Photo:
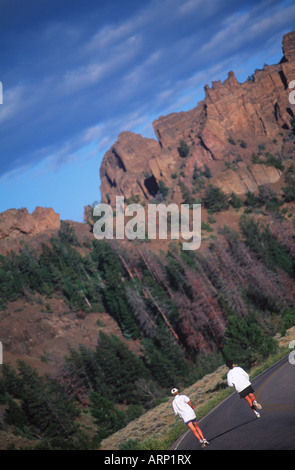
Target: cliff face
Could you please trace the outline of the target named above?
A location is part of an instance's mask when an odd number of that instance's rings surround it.
[[[278,181],[282,173],[275,166],[253,163],[253,154],[257,154],[258,147],[263,148],[273,155],[286,157],[293,149],[293,143],[287,137],[293,129],[291,122],[295,112],[288,100],[289,94],[288,83],[295,78],[295,31],[283,36],[283,57],[279,64],[266,66],[261,70],[257,70],[245,83],[239,83],[233,72],[228,72],[228,77],[223,83],[219,81],[213,82],[211,87],[205,85],[205,98],[192,110],[159,117],[153,124],[157,139],[148,139],[130,132],[124,132],[120,134],[116,143],[106,152],[101,167],[101,185],[102,201],[114,203],[116,195],[123,195],[127,198],[139,195],[141,200],[148,200],[158,192],[160,179],[170,188],[173,182],[173,176],[181,174],[185,184],[189,184],[194,167],[202,168],[206,164],[211,170],[213,177],[212,182],[227,192],[235,191],[239,195],[249,190],[254,191],[258,186]],[[188,151],[186,156],[182,159],[179,148],[181,141],[185,142]],[[229,171],[221,173],[226,164]],[[230,167],[234,164],[234,170]]]

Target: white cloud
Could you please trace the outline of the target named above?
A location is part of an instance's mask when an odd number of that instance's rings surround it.
[[[242,14],[235,14],[225,22],[225,27],[217,31],[210,41],[202,46],[198,52],[202,57],[206,55],[216,57],[220,52],[224,55],[229,54],[233,51],[239,49],[242,51],[247,47],[249,43],[257,41],[257,47],[259,44],[259,39],[269,33],[270,34],[288,25],[290,18],[295,17],[295,6],[283,9],[272,8],[265,18],[265,12],[261,4],[260,6]],[[270,2],[262,2],[266,4]]]
[[[125,41],[118,44],[107,54],[107,58],[93,55],[89,60],[89,63],[82,63],[77,68],[65,72],[61,83],[59,86],[61,91],[67,93],[71,93],[83,88],[96,84],[105,79],[110,75],[117,73],[117,71],[129,64],[139,51],[141,42],[140,35],[134,35],[127,38]]]
[[[0,123],[17,118],[23,121],[23,132],[31,131],[30,145],[34,142],[34,134],[44,134],[44,146],[39,143],[31,153],[20,145],[14,152],[32,161],[44,158],[45,151],[52,156],[56,166],[77,157],[77,152],[92,141],[97,143],[97,148],[101,149],[106,144],[111,144],[121,130],[149,127],[148,118],[155,113],[166,114],[186,107],[198,97],[205,83],[218,79],[224,71],[232,69],[232,64],[240,65],[243,57],[249,55],[249,41],[255,42],[256,38],[271,36],[290,22],[290,18],[295,18],[295,6],[277,8],[279,4],[272,1],[261,2],[246,11],[238,11],[233,2],[228,14],[223,14],[221,2],[217,0],[153,0],[140,8],[126,20],[100,25],[91,34],[87,34],[85,20],[72,26],[60,23],[48,25],[40,39],[43,47],[48,40],[50,63],[59,66],[42,70],[43,74],[34,78],[34,83],[25,82],[8,90],[4,90],[5,105],[0,105]],[[62,59],[53,37],[62,38],[63,25],[65,29],[65,38],[62,47]],[[14,137],[10,135],[12,146]],[[30,115],[30,124],[26,122]],[[68,54],[64,54],[67,47]]]
[[[29,98],[27,97],[25,87],[21,85],[18,85],[7,90],[4,83],[3,85],[3,103],[0,107],[0,123],[4,123],[5,121],[10,120],[17,116],[26,105],[26,100]]]

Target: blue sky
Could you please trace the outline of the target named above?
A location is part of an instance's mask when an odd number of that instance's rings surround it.
[[[104,154],[116,140],[121,131],[128,130],[150,137],[155,137],[151,122],[160,116],[193,108],[204,96],[204,85],[214,80],[224,80],[231,69],[241,82],[265,63],[277,63],[282,57],[282,35],[295,29],[295,6],[293,1],[174,0],[0,0],[0,80],[3,86],[3,102],[0,106],[0,212],[10,208],[27,207],[31,213],[36,206],[51,207],[65,220],[83,221],[83,206],[100,200],[99,167]]]

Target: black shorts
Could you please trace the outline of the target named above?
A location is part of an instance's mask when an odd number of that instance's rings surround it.
[[[240,392],[239,391],[240,398],[245,398],[249,393],[253,393],[254,391],[253,387],[251,386],[253,385],[249,385],[249,386],[245,388],[245,389]]]
[[[197,422],[197,419],[195,418],[191,420],[190,420],[184,423],[187,425],[191,422],[194,422],[192,423]]]

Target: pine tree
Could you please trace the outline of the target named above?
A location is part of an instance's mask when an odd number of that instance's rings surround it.
[[[211,185],[209,185],[205,192],[204,199],[204,204],[207,209],[213,212],[218,212],[227,209],[229,205],[228,198],[226,194],[218,187]]]
[[[184,158],[188,155],[189,151],[189,147],[187,143],[185,141],[181,140],[180,139],[179,144],[178,151],[180,156],[183,158]]]
[[[225,357],[230,358],[235,362],[242,366],[247,368],[251,367],[258,358],[265,357],[269,354],[275,352],[276,348],[276,341],[272,338],[265,338],[261,328],[253,315],[248,317],[248,319],[240,318],[235,315],[229,315],[226,335],[226,342],[223,351]]]
[[[60,392],[62,391],[55,382],[46,383],[44,378],[39,376],[37,371],[23,361],[18,361],[19,375],[22,382],[22,391],[21,396],[22,404],[22,408],[31,426],[35,428],[37,434],[42,436],[51,437],[62,435],[65,439],[77,431],[77,426],[75,420],[79,413],[70,400]]]
[[[8,401],[8,406],[5,411],[4,418],[5,422],[9,425],[13,425],[16,429],[17,428],[21,430],[29,424],[27,417],[21,406],[14,400],[10,397]]]
[[[279,242],[267,226],[263,226],[255,221],[253,217],[245,217],[245,216],[240,219],[240,227],[248,245],[252,251],[256,253],[259,258],[269,267],[273,268],[278,267],[287,272],[291,277],[295,277],[295,260],[289,254],[286,248],[282,245]]]
[[[103,290],[102,294],[104,303],[107,311],[111,314],[118,323],[124,335],[128,338],[136,339],[139,335],[139,329],[131,309],[128,304],[127,296],[124,283],[122,280],[124,273],[118,256],[108,242],[95,240],[94,247],[92,253],[92,258],[97,264],[97,268],[101,273],[103,281]]]
[[[2,365],[2,375],[1,379],[2,387],[3,392],[8,394],[17,399],[20,399],[22,395],[22,382],[14,368],[11,365],[4,363]]]
[[[126,414],[122,411],[118,410],[113,401],[102,396],[95,392],[92,392],[90,395],[91,402],[90,407],[91,414],[93,417],[97,426],[97,437],[99,442],[103,439],[114,433],[125,426],[127,423],[127,419]]]
[[[105,391],[103,373],[96,356],[96,352],[84,345],[80,345],[78,349],[71,347],[69,349],[69,353],[65,358],[65,364],[62,372],[63,382],[71,386],[73,395],[79,397],[84,394],[81,389],[95,391],[102,393]]]
[[[152,340],[148,338],[144,338],[142,341],[142,347],[146,363],[151,371],[155,380],[159,383],[161,387],[166,387],[174,383],[175,376],[171,370],[171,365],[160,350],[156,346]]]
[[[148,377],[149,373],[140,359],[126,347],[122,341],[113,335],[108,336],[102,332],[100,332],[96,354],[98,362],[103,372],[104,381],[110,392],[118,401],[130,403],[138,403],[134,384],[140,377]]]

